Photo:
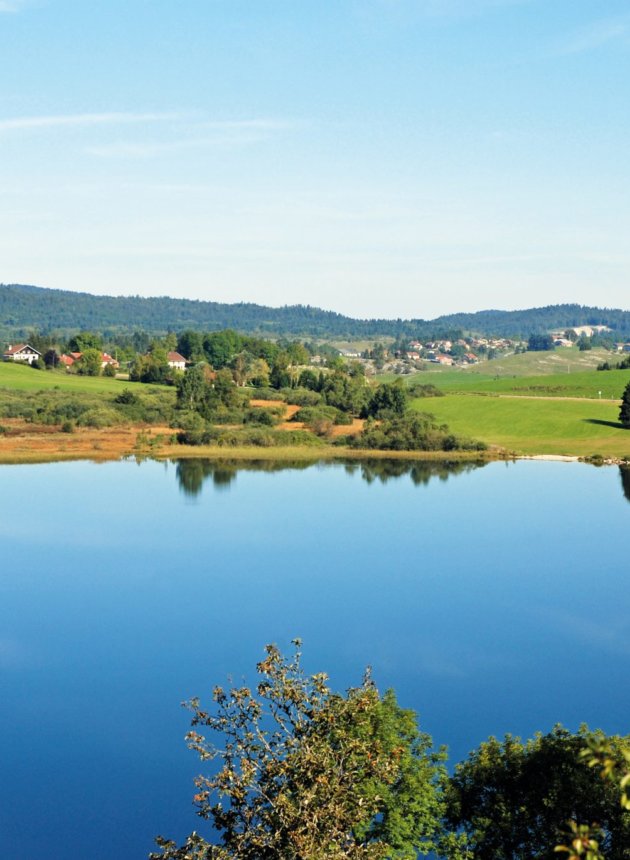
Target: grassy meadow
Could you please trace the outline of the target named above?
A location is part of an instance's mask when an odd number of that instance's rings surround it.
[[[440,422],[447,423],[454,433],[478,438],[490,445],[504,447],[507,451],[521,454],[542,454],[630,458],[630,431],[623,429],[618,422],[619,404],[608,401],[563,398],[559,399],[477,396],[466,394],[450,394],[444,397],[413,400],[412,408],[433,414]]]
[[[611,400],[617,401],[621,398],[624,388],[630,380],[630,370],[597,371],[588,370],[567,373],[525,376],[495,376],[467,371],[452,371],[440,375],[426,374],[414,376],[412,382],[430,382],[446,393],[513,395],[513,396],[577,398]]]
[[[94,377],[68,373],[64,370],[37,370],[16,362],[6,362],[0,361],[0,389],[32,392],[42,390],[57,389],[69,393],[74,392],[92,394],[110,394],[114,396],[120,393],[124,387],[129,387],[129,381],[102,376]],[[168,390],[167,386],[148,385],[141,383],[133,383],[133,391],[162,390]]]

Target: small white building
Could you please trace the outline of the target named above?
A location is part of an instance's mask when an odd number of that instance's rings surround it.
[[[41,357],[41,353],[28,344],[21,344],[13,346],[11,344],[4,353],[3,358],[4,361],[11,361],[26,362],[31,364],[37,359]]]

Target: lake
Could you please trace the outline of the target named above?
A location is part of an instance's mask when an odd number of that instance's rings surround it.
[[[400,703],[419,712],[421,727],[450,748],[451,765],[491,734],[529,736],[560,721],[573,730],[583,721],[610,732],[628,732],[628,659],[630,655],[630,583],[626,541],[630,524],[630,472],[619,468],[533,461],[457,467],[391,462],[281,466],[203,462],[160,463],[127,461],[107,464],[73,463],[0,467],[2,518],[0,522],[0,836],[5,860],[145,859],[158,833],[177,839],[205,824],[194,815],[192,777],[203,769],[182,740],[190,721],[180,702],[196,694],[209,703],[213,684],[253,679],[265,643],[273,641],[288,651],[291,637],[302,636],[306,670],[327,671],[338,690],[359,682],[368,663],[380,688],[395,687]]]

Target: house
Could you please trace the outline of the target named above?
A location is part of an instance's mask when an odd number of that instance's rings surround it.
[[[11,344],[4,353],[3,358],[4,361],[13,361],[26,362],[31,364],[36,360],[41,357],[41,353],[28,344],[21,344],[13,346]]]
[[[186,359],[180,354],[178,352],[170,351],[167,355],[167,360],[169,367],[180,370],[185,370],[186,364]]]
[[[83,356],[83,352],[71,352],[69,355],[64,353],[59,358],[59,363],[67,368],[72,366],[76,362],[80,361]],[[118,361],[106,352],[101,352],[101,368],[103,369],[108,366],[113,366],[116,370],[120,365]]]
[[[101,363],[102,369],[109,365],[115,368],[119,368],[119,362],[114,358],[110,355],[104,352],[102,354],[102,359]]]

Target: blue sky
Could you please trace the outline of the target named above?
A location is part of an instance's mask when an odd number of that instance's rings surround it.
[[[0,0],[0,280],[108,294],[162,295],[270,304],[307,303],[362,317],[431,317],[451,311],[522,307],[570,301],[627,308],[630,267],[630,1],[612,0],[109,0]]]

